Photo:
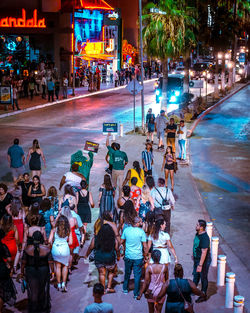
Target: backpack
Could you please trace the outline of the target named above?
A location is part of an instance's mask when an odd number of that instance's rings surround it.
[[[164,210],[169,210],[171,207],[170,202],[165,198],[163,198],[162,194],[160,192],[157,188],[154,189],[158,192],[162,199],[162,203],[160,203],[156,200],[160,205],[161,209]],[[166,198],[167,196],[168,191],[166,187]]]

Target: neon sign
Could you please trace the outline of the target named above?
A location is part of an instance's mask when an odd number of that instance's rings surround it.
[[[119,18],[119,14],[117,12],[113,12],[109,14],[108,15],[107,17],[111,20],[117,20]]]
[[[114,10],[108,3],[103,0],[80,0],[81,6],[82,8],[89,9],[95,9],[110,10]]]
[[[102,42],[87,42],[85,47],[85,51],[86,55],[93,55],[102,54],[104,49],[104,43]]]
[[[37,14],[37,10],[36,8],[33,12],[33,17],[30,19],[26,19],[26,10],[24,9],[22,9],[22,17],[18,18],[11,17],[7,17],[0,19],[0,27],[17,28],[46,28],[45,19],[46,18],[40,19],[38,21]]]

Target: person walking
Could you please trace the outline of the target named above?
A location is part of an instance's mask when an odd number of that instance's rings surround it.
[[[30,179],[29,173],[25,173],[22,175],[20,175],[16,182],[16,185],[21,187],[22,191],[22,196],[21,196],[23,205],[25,208],[27,212],[31,203],[30,201],[30,197],[28,197],[28,193],[29,189],[32,184],[32,182]]]
[[[172,151],[175,153],[176,150],[175,145],[175,140],[176,136],[177,126],[174,122],[174,118],[170,118],[170,122],[167,126],[166,130],[167,134],[167,146],[171,146],[172,147]]]
[[[55,85],[51,77],[47,85],[48,93],[48,99],[49,103],[51,98],[52,103],[54,100],[54,89]]]
[[[137,300],[141,299],[143,292],[148,303],[149,313],[161,313],[164,301],[165,301],[165,297],[162,297],[158,303],[156,300],[157,297],[160,292],[163,285],[168,279],[168,267],[164,264],[160,264],[161,254],[160,250],[153,250],[151,255],[153,263],[147,266],[143,285]]]
[[[11,202],[13,198],[12,194],[8,192],[7,193],[8,189],[7,185],[0,183],[0,220],[7,212],[7,207]]]
[[[29,81],[28,87],[30,94],[30,98],[32,102],[33,98],[35,87],[35,78],[33,77],[31,77]]]
[[[42,91],[42,98],[45,99],[46,99],[46,88],[47,82],[44,74],[41,81]]]
[[[117,211],[115,205],[114,197],[115,195],[115,189],[112,185],[110,175],[106,174],[104,176],[104,182],[101,186],[99,190],[99,205],[100,211],[99,215],[100,217],[102,216],[104,211],[108,211],[112,213],[113,219],[116,222],[118,220],[118,216]]]
[[[119,197],[121,196],[122,190],[122,186],[124,175],[124,170],[128,162],[128,158],[126,153],[122,151],[120,151],[120,144],[116,143],[115,148],[114,150],[109,144],[109,138],[110,134],[108,134],[107,137],[106,141],[106,145],[109,151],[112,156],[113,161],[112,178],[113,183],[115,188],[117,189],[117,185],[119,189]]]
[[[107,303],[102,301],[102,298],[104,294],[104,288],[102,284],[100,283],[96,283],[93,288],[93,291],[94,303],[93,303],[89,305],[85,308],[84,313],[92,313],[96,312],[103,313],[114,313],[112,304]]]
[[[150,190],[148,186],[147,185],[143,185],[141,194],[137,199],[137,201],[135,207],[138,208],[139,208],[139,216],[142,220],[144,226],[145,226],[144,224],[145,222],[147,213],[154,210],[154,202],[150,194]]]
[[[183,268],[181,264],[176,264],[174,270],[174,279],[171,279],[165,282],[161,290],[156,299],[157,302],[161,300],[167,294],[166,308],[165,306],[165,313],[171,313],[176,312],[180,313],[184,313],[188,312],[184,309],[184,301],[192,304],[192,299],[191,297],[192,293],[199,296],[203,297],[204,295],[195,285],[190,279],[184,279],[184,273]]]
[[[151,135],[151,142],[153,144],[154,137],[155,123],[155,116],[152,112],[152,108],[149,108],[148,112],[146,116],[146,127],[148,131],[147,133],[147,137],[146,142],[148,142],[150,141],[149,139]]]
[[[12,106],[14,112],[15,109],[15,105],[17,110],[22,110],[19,108],[18,101],[18,93],[17,84],[16,82],[13,86],[13,101]]]
[[[68,80],[66,76],[63,78],[63,98],[66,99],[68,94]]]
[[[155,209],[154,209],[156,216],[159,214],[163,217],[166,223],[166,227],[165,231],[170,235],[171,216],[171,210],[173,210],[174,209],[175,199],[172,192],[169,188],[165,187],[165,179],[163,178],[159,178],[158,181],[158,186],[153,188],[151,191],[151,195],[153,199]]]
[[[159,141],[158,146],[158,150],[160,149],[164,149],[163,141],[164,139],[165,131],[167,123],[167,119],[165,115],[165,110],[161,110],[160,113],[160,115],[158,115],[155,121],[156,130],[157,134],[157,137]]]
[[[55,95],[57,100],[59,100],[60,85],[60,82],[58,78],[55,83]]]
[[[84,258],[88,257],[92,250],[95,250],[95,254],[94,258],[95,266],[97,267],[99,275],[99,280],[105,289],[106,272],[108,276],[108,281],[106,293],[115,293],[115,291],[112,287],[113,280],[114,274],[116,267],[116,257],[119,253],[118,242],[115,236],[115,234],[111,226],[107,224],[103,224],[100,229],[97,235],[93,237],[89,247]]]
[[[208,300],[207,294],[208,282],[208,275],[209,267],[211,263],[210,246],[210,240],[208,235],[206,231],[206,221],[199,219],[196,228],[196,234],[194,239],[193,248],[193,259],[194,263],[193,270],[193,281],[197,287],[201,279],[201,289],[205,296],[199,298],[195,301],[198,303]]]
[[[23,174],[25,170],[24,168],[25,160],[24,152],[22,147],[20,146],[19,145],[19,139],[17,138],[15,138],[13,144],[13,145],[8,148],[7,156],[9,164],[9,168],[10,167],[12,171],[13,181],[15,182],[19,176]]]
[[[46,162],[45,157],[43,153],[43,151],[40,147],[40,145],[37,139],[35,139],[34,138],[32,147],[29,150],[26,160],[27,163],[29,159],[29,165],[31,172],[31,176],[33,177],[36,175],[40,177],[41,175],[41,161],[40,159],[41,157],[44,163],[44,167],[46,168]]]
[[[164,169],[165,174],[165,178],[166,188],[168,185],[168,177],[170,173],[171,187],[171,189],[173,193],[174,187],[174,172],[175,168],[174,167],[174,163],[176,162],[176,158],[174,152],[173,154],[172,147],[170,146],[168,146],[165,153],[163,158],[163,162],[161,170],[162,172]]]
[[[179,134],[178,142],[179,146],[179,155],[178,159],[181,160],[186,160],[186,147],[187,133],[187,129],[184,123],[184,120],[181,120],[180,123],[179,128],[177,132],[177,134]]]
[[[139,295],[141,275],[142,274],[143,258],[143,249],[146,256],[147,250],[147,246],[146,241],[147,241],[145,232],[140,228],[141,220],[139,217],[135,217],[132,227],[127,227],[123,232],[121,238],[123,244],[125,244],[125,255],[124,259],[125,265],[125,271],[123,287],[123,293],[128,295],[129,287],[129,280],[133,269],[134,275],[134,296],[135,300]]]
[[[28,196],[30,199],[30,203],[33,204],[37,202],[39,204],[41,203],[42,199],[46,194],[46,190],[43,184],[41,184],[40,177],[36,175],[33,178],[33,182],[31,186],[29,187]]]
[[[154,159],[153,153],[152,144],[148,142],[147,144],[146,142],[146,147],[144,151],[142,151],[142,160],[143,168],[145,175],[145,177],[150,176],[152,176],[152,167],[154,162],[153,158]]]
[[[38,231],[35,231],[32,236],[32,241],[28,243],[27,247],[24,249],[23,253],[21,269],[21,278],[25,278],[27,284],[28,300],[28,313],[39,312],[50,312],[51,305],[50,302],[50,278],[54,278],[54,268],[53,261],[50,249],[48,246],[44,245],[44,239],[42,233]],[[51,274],[49,273],[51,268]]]
[[[66,284],[67,280],[68,273],[68,269],[70,258],[70,251],[69,244],[72,244],[72,236],[70,230],[70,225],[68,220],[66,216],[60,215],[56,223],[56,227],[50,232],[49,243],[53,246],[51,251],[53,259],[55,262],[56,269],[57,289],[58,291],[67,292]]]
[[[133,168],[129,169],[127,173],[126,177],[123,183],[123,186],[127,184],[127,181],[130,187],[132,186],[131,180],[134,178],[138,179],[137,180],[136,186],[140,188],[144,185],[145,180],[144,176],[144,170],[140,167],[140,163],[138,161],[134,161],[133,164]]]
[[[81,189],[77,194],[77,210],[78,214],[80,217],[83,224],[85,235],[87,231],[87,224],[91,223],[92,219],[91,218],[91,211],[90,207],[93,208],[94,208],[94,203],[92,193],[87,190],[87,186],[88,187],[86,180],[82,180],[80,184],[81,185]]]
[[[156,249],[161,252],[160,264],[164,264],[169,265],[171,261],[169,250],[170,250],[175,259],[175,263],[179,262],[178,261],[176,253],[170,238],[169,234],[165,232],[166,224],[164,220],[160,219],[156,221],[152,231],[152,234],[149,235],[148,240],[148,250],[149,252],[152,246],[154,251]],[[153,260],[151,258],[150,263],[153,263]]]

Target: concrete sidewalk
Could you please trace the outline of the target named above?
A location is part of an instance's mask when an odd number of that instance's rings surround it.
[[[209,218],[195,184],[189,167],[179,165],[179,169],[175,176],[175,193],[177,197],[176,205],[172,215],[171,226],[171,239],[175,248],[180,263],[183,264],[186,278],[192,278],[192,267],[193,263],[191,259],[193,240],[195,233],[195,226],[199,218],[209,220]],[[51,286],[52,312],[59,313],[72,313],[83,312],[86,305],[93,302],[92,293],[92,287],[98,280],[98,274],[94,264],[85,263],[81,258],[77,268],[70,277],[70,281],[68,285],[68,291],[65,295],[58,292]],[[122,294],[122,287],[124,267],[124,262],[119,260],[119,275],[116,279],[115,294],[109,294],[104,296],[104,301],[113,304],[115,313],[144,313],[148,312],[146,299],[144,297],[139,301],[134,300],[132,291],[127,295]],[[209,278],[208,301],[200,304],[195,304],[195,313],[217,313],[232,312],[232,309],[224,309],[225,293],[225,288],[216,288],[216,270],[210,267]],[[105,137],[104,137],[99,151],[94,160],[94,165],[91,171],[90,182],[90,189],[93,194],[95,203],[97,203],[99,187],[103,181],[104,171],[106,166],[105,157],[107,150],[105,144]],[[131,168],[134,160],[141,161],[141,152],[143,151],[146,137],[135,135],[128,135],[122,138],[116,138],[121,145],[121,150],[126,151],[129,159],[129,163],[127,169]],[[15,309],[9,308],[5,312],[25,312],[26,295],[23,295],[20,290],[20,284],[16,284],[18,291],[18,302]],[[164,177],[164,173],[160,171],[163,159],[163,152],[154,151],[155,163],[153,173],[156,180],[160,176]],[[68,164],[64,164],[65,168],[60,168],[60,173],[56,173],[49,180],[49,185],[53,184],[57,186],[62,174],[69,168],[69,159]],[[88,227],[92,237],[93,224],[99,213],[99,209],[93,209],[92,224]],[[90,241],[87,241],[80,255],[84,255]],[[170,278],[173,278],[173,264],[170,265]],[[43,176],[43,181],[47,188],[46,180],[49,173]]]

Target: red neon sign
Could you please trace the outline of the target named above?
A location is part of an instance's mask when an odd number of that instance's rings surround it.
[[[108,3],[103,0],[80,0],[81,6],[82,8],[87,9],[95,9],[110,10],[114,10]]]
[[[24,9],[22,9],[22,17],[20,18],[8,17],[0,19],[0,27],[17,28],[46,28],[45,19],[45,18],[37,20],[37,10],[36,8],[33,12],[33,17],[30,19],[26,19],[26,10]]]

